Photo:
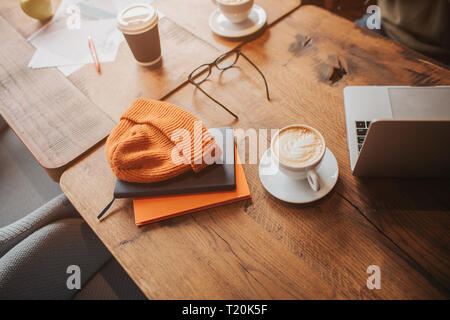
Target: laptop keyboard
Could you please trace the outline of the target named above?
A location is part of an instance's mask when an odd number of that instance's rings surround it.
[[[369,127],[370,125],[370,121],[356,121],[356,129],[358,148],[358,155],[361,150],[363,144]]]

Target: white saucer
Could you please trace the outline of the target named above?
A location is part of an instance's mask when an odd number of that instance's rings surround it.
[[[209,25],[212,31],[216,34],[220,36],[231,38],[235,38],[244,37],[252,34],[258,31],[265,25],[267,18],[265,10],[261,7],[257,5],[253,5],[250,13],[248,18],[244,21],[240,23],[236,24],[231,22],[222,14],[218,8],[212,12],[209,18]]]
[[[265,189],[273,196],[281,200],[291,203],[300,204],[312,202],[322,198],[328,194],[334,187],[337,181],[339,172],[336,159],[332,152],[327,148],[325,155],[322,161],[316,171],[320,179],[320,190],[316,192],[311,189],[306,179],[296,180],[289,177],[280,171],[271,159],[271,152],[270,148],[264,154],[259,165],[259,174],[260,180]]]

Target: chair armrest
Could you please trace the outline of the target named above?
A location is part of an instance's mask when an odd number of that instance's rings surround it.
[[[72,274],[67,274],[67,269],[71,264],[80,267],[80,279],[81,287],[112,257],[109,252],[81,218],[59,220],[47,225],[33,233],[11,249],[0,260],[0,299],[72,299],[79,290],[67,288],[67,280]]]
[[[47,224],[60,219],[75,217],[80,217],[64,194],[61,194],[26,216],[11,224],[0,229],[0,258],[19,242],[24,239],[35,231]]]

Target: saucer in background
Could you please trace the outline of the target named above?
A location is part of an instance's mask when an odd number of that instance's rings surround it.
[[[244,21],[240,23],[236,24],[231,22],[222,14],[218,8],[212,12],[209,18],[209,25],[212,31],[216,34],[220,36],[231,38],[238,38],[247,36],[252,34],[260,30],[265,24],[267,20],[267,16],[265,10],[261,7],[257,5],[253,5],[248,18]]]
[[[279,199],[290,203],[301,204],[312,202],[320,199],[327,195],[334,187],[337,181],[339,172],[336,158],[331,151],[327,148],[324,158],[316,169],[318,175],[320,180],[320,190],[316,192],[311,189],[306,179],[295,180],[286,175],[278,169],[271,159],[271,149],[269,148],[264,154],[260,161],[259,168],[259,174],[260,180],[265,189],[273,196]]]

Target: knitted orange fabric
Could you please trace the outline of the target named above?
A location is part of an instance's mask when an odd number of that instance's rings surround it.
[[[208,166],[204,159],[207,155],[217,156],[221,150],[207,130],[196,117],[179,107],[166,102],[141,99],[136,100],[121,117],[118,124],[111,133],[106,142],[106,156],[113,172],[118,178],[124,181],[146,183],[161,181],[174,177],[189,170],[197,172]],[[177,129],[183,129],[184,132],[189,134],[189,138],[185,139],[179,135]],[[174,153],[179,155],[185,161],[174,161],[172,154],[175,147]],[[183,154],[183,150],[190,150],[190,154]]]

